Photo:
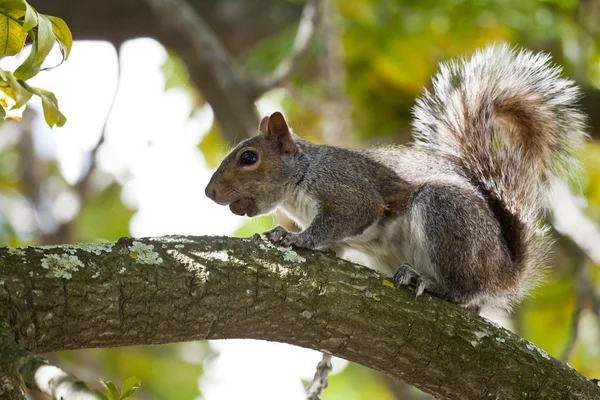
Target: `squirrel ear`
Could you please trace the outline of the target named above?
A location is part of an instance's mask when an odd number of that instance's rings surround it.
[[[268,119],[268,137],[272,139],[277,141],[282,152],[293,152],[295,148],[295,144],[290,130],[288,125],[283,116],[280,112],[274,112]],[[261,122],[261,126],[262,124],[266,117]]]
[[[268,128],[269,116],[264,116],[266,117],[263,117],[259,124],[258,130],[262,133],[268,133]]]

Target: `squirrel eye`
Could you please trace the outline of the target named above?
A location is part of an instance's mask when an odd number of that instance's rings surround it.
[[[243,165],[251,165],[257,162],[258,160],[258,156],[256,152],[252,151],[244,151],[240,157],[240,163]]]

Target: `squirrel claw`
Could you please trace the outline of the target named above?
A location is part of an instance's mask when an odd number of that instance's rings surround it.
[[[433,282],[428,278],[422,275],[417,278],[415,293],[415,300],[425,292],[425,290],[429,290],[431,288],[436,284]]]
[[[283,227],[279,226],[276,227],[266,232],[264,232],[264,235],[271,243],[276,244],[281,241],[287,232]]]
[[[415,270],[411,264],[405,262],[398,268],[394,274],[393,279],[394,284],[398,287],[408,285],[412,283],[417,280],[420,276],[419,272]]]
[[[393,277],[393,281],[397,287],[402,286],[411,285],[411,284],[415,286],[415,301],[426,291],[430,291],[436,287],[436,283],[429,278],[420,273],[410,264],[405,262],[397,269]]]
[[[286,247],[292,246],[295,242],[295,238],[296,234],[289,232],[284,228],[280,226],[278,226],[264,233],[265,237],[272,243]]]

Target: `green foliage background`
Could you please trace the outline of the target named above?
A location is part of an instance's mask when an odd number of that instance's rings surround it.
[[[490,42],[505,41],[535,50],[550,52],[556,62],[588,92],[600,91],[600,14],[595,1],[556,0],[538,1],[506,0],[446,0],[442,1],[376,0],[346,1],[339,0],[335,6],[345,57],[346,89],[350,106],[351,129],[346,133],[348,142],[364,146],[374,143],[403,143],[410,139],[410,109],[422,87],[427,85],[439,62],[461,55],[467,55]],[[89,366],[102,377],[121,383],[129,376],[134,375],[142,380],[142,391],[135,395],[173,399],[192,399],[201,393],[196,383],[205,368],[201,365],[185,363],[179,356],[179,344],[172,345],[66,352],[55,356],[72,367],[76,374],[79,365]],[[545,283],[515,311],[512,321],[518,334],[537,344],[553,356],[560,358],[569,340],[577,290],[574,275],[581,257],[571,252],[563,239],[555,247],[555,262]],[[78,241],[113,240],[128,234],[128,221],[134,213],[122,204],[119,184],[113,184],[101,193],[96,193],[84,204],[74,223],[74,239]],[[325,400],[394,399],[390,385],[380,376],[359,366],[351,365],[340,374],[333,377],[324,396]],[[569,360],[570,365],[589,377],[600,377],[600,331],[597,317],[588,308],[581,319],[580,337]],[[583,151],[583,171],[572,184],[573,190],[585,198],[587,215],[598,225],[600,218],[600,144],[591,142]],[[248,72],[267,72],[272,70],[291,48],[295,27],[290,28],[247,51],[242,63]],[[284,92],[282,101],[288,120],[300,135],[316,141],[327,141],[321,134],[321,122],[329,116],[316,111],[296,96]],[[30,196],[20,180],[22,166],[18,146],[13,145],[0,154],[0,198]],[[301,74],[290,84],[305,97],[317,103],[326,101],[325,83],[319,73],[319,55],[324,43],[318,40],[311,50],[311,56]],[[195,93],[198,107],[203,104],[202,95],[190,86],[188,73],[175,54],[162,69],[165,74],[165,90],[182,85]],[[228,148],[216,124],[198,145],[210,165],[216,166]],[[38,242],[40,237],[18,237],[7,218],[0,216],[0,245],[23,245]],[[273,217],[264,217],[248,222],[235,233],[241,237],[264,231],[273,225]],[[588,275],[596,288],[600,283],[599,265],[589,265]],[[50,175],[64,181],[55,167],[49,162]],[[214,356],[206,345],[206,360]]]

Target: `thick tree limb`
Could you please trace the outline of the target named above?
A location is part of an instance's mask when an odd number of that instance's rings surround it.
[[[285,342],[330,353],[386,373],[442,398],[453,399],[482,398],[530,398],[591,399],[600,397],[600,388],[565,364],[549,356],[532,344],[453,305],[425,295],[416,301],[411,291],[389,287],[389,281],[375,271],[317,252],[276,249],[259,240],[217,237],[124,239],[109,244],[15,249],[0,249],[0,306],[9,311],[7,318],[13,339],[20,345],[36,352],[70,349],[148,344],[219,338],[251,338]]]

